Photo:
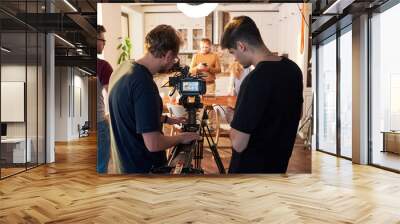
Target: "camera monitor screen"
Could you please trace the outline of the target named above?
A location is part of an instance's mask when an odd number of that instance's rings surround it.
[[[186,82],[182,82],[182,91],[185,92],[198,92],[199,90],[199,82],[195,81],[195,82],[190,81],[190,82],[188,81]]]

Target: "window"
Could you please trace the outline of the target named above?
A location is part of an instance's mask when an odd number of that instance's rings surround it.
[[[45,34],[37,30],[30,28],[6,14],[0,12],[0,16],[4,20],[8,20],[11,22],[2,24],[0,31],[0,82],[1,98],[12,95],[15,102],[7,102],[3,99],[0,106],[2,133],[2,138],[0,146],[0,178],[4,178],[37,166],[44,163],[46,154],[45,147],[45,66],[46,55],[45,48],[46,41]],[[34,2],[19,2],[21,16],[25,13],[42,13],[43,9],[39,6],[44,5],[45,1],[36,1]],[[18,109],[10,110],[11,106]]]
[[[352,158],[352,38],[351,25],[342,31],[340,38],[340,103],[340,155],[345,157]]]
[[[317,83],[318,87],[317,102],[318,107],[317,109],[318,113],[317,144],[317,149],[331,153],[336,153],[336,134],[337,130],[336,125],[336,76],[336,36],[333,36],[323,43],[319,45],[318,52],[318,74]]]
[[[371,19],[371,103],[370,119],[372,123],[370,127],[372,145],[371,152],[371,163],[377,165],[397,170],[400,170],[400,75],[400,64],[398,58],[400,50],[400,32],[397,28],[400,20],[400,3],[393,7],[379,14],[375,14]]]

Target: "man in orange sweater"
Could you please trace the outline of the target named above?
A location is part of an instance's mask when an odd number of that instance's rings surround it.
[[[200,43],[200,52],[194,55],[191,63],[190,70],[191,74],[195,74],[202,73],[208,76],[204,79],[206,79],[207,85],[207,93],[215,93],[215,84],[216,74],[221,72],[220,62],[217,54],[211,52],[211,42],[208,38],[203,38]]]

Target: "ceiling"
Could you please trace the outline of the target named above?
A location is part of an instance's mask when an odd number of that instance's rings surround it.
[[[359,16],[361,14],[371,11],[371,12],[387,2],[389,0],[327,0],[329,1],[321,0],[312,0],[313,5],[312,18],[312,24],[311,26],[313,42],[315,44],[325,39],[333,34],[337,31],[347,26],[352,23],[352,19]]]
[[[44,40],[43,37],[38,39],[37,35],[47,32],[57,34],[61,38],[55,38],[55,44],[56,66],[61,65],[78,66],[94,74],[96,69],[95,67],[96,55],[96,28],[97,24],[96,5],[96,0],[26,0],[22,1],[14,0],[0,0],[0,25],[2,33],[2,45],[11,51],[7,55],[7,60],[18,61],[25,61],[25,56],[32,57],[37,57],[37,52],[44,48],[44,43],[37,45],[37,40]],[[73,43],[74,47],[66,42]],[[5,55],[4,50],[1,55]],[[6,57],[3,57],[3,61]]]

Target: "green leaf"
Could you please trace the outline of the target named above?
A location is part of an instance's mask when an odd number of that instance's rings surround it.
[[[121,55],[118,59],[117,65],[118,63],[118,65],[121,64]]]
[[[118,45],[117,49],[120,50],[120,54],[118,60],[118,64],[120,64],[126,60],[129,60],[131,57],[132,43],[129,37],[125,37],[127,38],[122,39],[120,44]]]

